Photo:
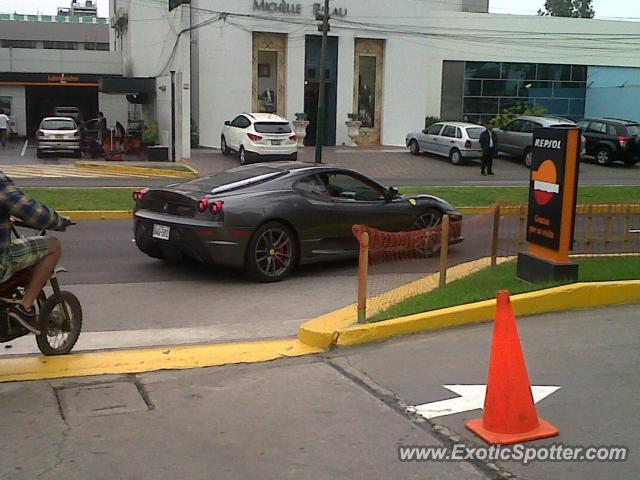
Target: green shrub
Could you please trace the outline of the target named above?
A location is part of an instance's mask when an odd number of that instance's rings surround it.
[[[159,129],[157,121],[153,121],[147,128],[144,132],[142,136],[142,141],[146,144],[151,145],[155,145],[158,143],[159,133]]]
[[[441,118],[433,116],[429,116],[425,117],[425,129],[436,123],[440,122],[441,120]]]

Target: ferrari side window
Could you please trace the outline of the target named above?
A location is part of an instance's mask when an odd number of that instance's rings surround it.
[[[335,174],[327,175],[328,181],[327,189],[332,196],[344,199],[359,201],[378,201],[384,199],[384,193],[374,186],[358,178],[345,174],[337,173]]]
[[[328,195],[328,192],[324,182],[316,175],[313,175],[302,179],[294,184],[294,189],[302,193],[307,193],[319,195]]]

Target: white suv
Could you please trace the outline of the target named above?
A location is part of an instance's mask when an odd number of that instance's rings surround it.
[[[241,164],[279,159],[297,160],[297,138],[289,121],[277,114],[261,113],[243,113],[231,121],[225,121],[221,137],[221,150],[224,156],[236,151],[239,155]]]

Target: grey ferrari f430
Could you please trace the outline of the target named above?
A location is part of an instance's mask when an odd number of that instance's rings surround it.
[[[318,165],[299,162],[279,162],[243,166],[200,178],[159,188],[145,189],[135,192],[134,230],[136,246],[144,253],[154,258],[171,259],[187,256],[202,262],[244,268],[249,275],[261,282],[281,281],[299,264],[357,257],[360,245],[352,232],[352,225],[358,224],[393,232],[408,231],[432,227],[439,224],[444,214],[448,214],[453,225],[449,240],[451,244],[461,242],[461,215],[453,206],[440,198],[428,195],[404,196],[392,187],[385,187],[374,180],[353,170],[329,165]]]

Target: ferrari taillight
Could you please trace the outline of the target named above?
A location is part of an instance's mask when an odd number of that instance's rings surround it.
[[[209,203],[209,210],[211,214],[216,215],[222,213],[223,206],[224,202],[222,201],[214,201]]]
[[[197,209],[200,213],[204,212],[208,209],[209,205],[209,200],[206,198],[202,198],[204,199],[199,200],[197,204]]]
[[[148,188],[143,188],[145,189],[138,190],[133,192],[132,196],[133,196],[134,201],[138,202],[143,200],[144,197],[149,190]]]

